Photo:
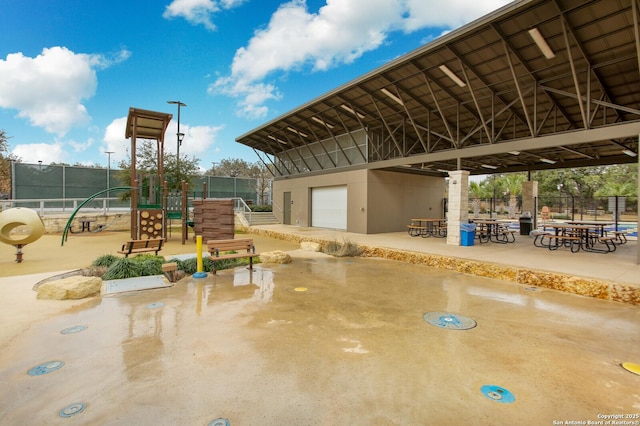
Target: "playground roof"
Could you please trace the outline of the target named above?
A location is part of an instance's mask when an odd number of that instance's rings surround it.
[[[172,118],[172,114],[158,112],[135,108],[130,108],[127,120],[125,136],[128,139],[133,136],[137,138],[157,140],[163,140],[166,129]]]
[[[639,4],[637,0],[519,0],[390,62],[239,137],[237,141],[253,148],[259,156],[264,153],[282,175],[327,171],[342,167],[381,169],[444,176],[451,170],[468,170],[473,174],[481,174],[637,162],[638,135],[640,131]]]

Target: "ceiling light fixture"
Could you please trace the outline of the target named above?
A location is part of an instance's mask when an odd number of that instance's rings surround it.
[[[555,164],[556,162],[556,161],[545,158],[540,158],[540,162],[541,161],[548,164]]]
[[[400,105],[404,106],[404,103],[401,98],[391,92],[387,89],[386,88],[382,88],[381,91],[383,93],[390,98]]]
[[[625,155],[632,157],[636,157],[638,154],[632,150],[626,149],[622,151]]]
[[[326,127],[331,128],[331,129],[335,127],[331,124],[325,121],[324,120],[314,116],[313,118],[312,116],[312,120],[316,121],[316,122],[326,126]]]
[[[546,59],[552,59],[555,57],[555,53],[552,50],[547,42],[538,29],[534,27],[529,30],[528,32],[531,37],[538,47]]]
[[[481,164],[481,167],[489,169],[494,169],[494,170],[498,168],[497,166],[486,164]]]
[[[287,127],[288,130],[303,137],[307,138],[308,136],[308,135],[304,133],[299,131],[296,129],[291,127]]]
[[[280,143],[284,145],[287,145],[287,142],[284,141],[271,135],[268,135],[268,139],[269,138]]]
[[[447,173],[449,173],[449,171],[444,169],[437,169],[438,172]]]
[[[466,85],[458,76],[445,65],[444,64],[439,66],[439,69],[444,73],[460,87],[465,87]]]
[[[520,154],[520,151],[509,151],[508,153],[516,156]]]
[[[361,119],[364,119],[365,117],[364,115],[356,111],[347,105],[345,104],[341,104],[341,107],[345,110],[355,115]]]

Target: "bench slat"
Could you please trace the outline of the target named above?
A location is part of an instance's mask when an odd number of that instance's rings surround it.
[[[214,268],[213,273],[216,274],[215,261],[228,259],[249,258],[249,269],[252,269],[253,258],[259,256],[259,254],[255,253],[255,248],[253,244],[253,239],[242,239],[211,240],[207,241],[207,248],[210,255],[209,258],[214,261]],[[240,253],[224,253],[230,251],[243,251]]]
[[[126,258],[130,254],[149,252],[153,252],[157,255],[162,248],[163,243],[165,239],[159,238],[153,238],[155,239],[137,240],[130,240],[125,243],[120,250],[116,251],[119,253],[124,254]]]

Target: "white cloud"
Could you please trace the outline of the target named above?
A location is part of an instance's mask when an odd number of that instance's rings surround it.
[[[202,154],[211,151],[216,142],[216,137],[219,131],[223,129],[223,126],[191,126],[181,122],[180,131],[185,134],[181,147],[180,146],[181,157],[185,155],[198,157]],[[165,134],[165,151],[170,152],[175,154],[177,146],[177,140],[176,136],[177,130],[177,122],[171,121]]]
[[[245,2],[245,0],[222,0],[218,1],[210,0],[173,0],[165,9],[163,17],[167,19],[182,17],[190,23],[194,25],[201,25],[210,30],[215,30],[216,27],[212,20],[213,15],[223,9],[230,9],[238,6]]]
[[[224,126],[192,126],[181,122],[180,131],[185,134],[182,144],[180,148],[182,158],[184,155],[197,157],[201,154],[209,152],[214,149],[218,132],[222,130]],[[106,128],[103,143],[102,152],[111,151],[112,166],[123,160],[129,161],[130,157],[131,145],[130,139],[125,139],[125,132],[127,117],[122,117],[113,120]],[[165,152],[176,154],[177,142],[176,136],[177,130],[177,122],[172,120],[169,125],[165,134]]]
[[[198,157],[202,154],[208,153],[214,149],[214,145],[216,145],[218,132],[222,130],[224,126],[185,126],[183,130],[182,123],[180,125],[180,130],[185,133],[184,139],[180,148],[180,152],[188,155]]]
[[[112,152],[111,156],[112,166],[113,168],[121,161],[130,159],[130,140],[125,138],[125,133],[127,117],[121,117],[116,119],[115,119],[106,127],[102,147],[102,152]]]
[[[427,27],[445,27],[456,28],[505,4],[511,0],[449,0],[445,2],[438,0],[329,0],[315,13],[309,12],[305,0],[293,0],[280,6],[264,29],[257,30],[247,46],[237,49],[231,68],[230,75],[221,77],[209,87],[209,93],[225,95],[239,99],[237,106],[238,114],[253,118],[262,118],[268,113],[265,101],[281,99],[276,85],[264,81],[279,72],[284,73],[308,68],[314,71],[321,71],[352,62],[367,52],[377,49],[392,31],[410,32]]]
[[[36,164],[41,161],[45,164],[49,164],[53,162],[58,163],[66,162],[66,154],[63,148],[63,143],[58,141],[48,144],[47,143],[21,144],[15,147],[11,153],[22,159],[22,162]]]
[[[91,119],[82,102],[92,97],[95,93],[97,85],[96,69],[103,69],[127,59],[131,54],[124,49],[111,58],[100,55],[77,54],[64,47],[43,48],[42,53],[34,58],[27,57],[20,53],[7,54],[6,60],[0,60],[0,108],[18,109],[18,116],[29,120],[32,125],[43,128],[48,132],[64,136],[73,126],[86,125]]]
[[[83,142],[79,142],[72,140],[65,142],[68,144],[73,148],[75,152],[83,152],[87,150],[92,146],[94,142],[93,138],[89,138],[87,141]]]
[[[452,29],[457,28],[493,11],[509,3],[512,0],[449,0],[445,1],[437,0],[406,0],[407,16],[403,21],[402,27],[407,31],[412,31],[426,27],[447,27]]]

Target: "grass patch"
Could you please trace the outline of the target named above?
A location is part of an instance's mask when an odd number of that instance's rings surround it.
[[[95,260],[94,261],[91,266],[94,267],[104,267],[108,268],[109,267],[119,259],[120,259],[120,257],[110,254],[106,254],[104,255],[99,257]]]
[[[216,270],[221,270],[235,268],[235,267],[249,265],[249,258],[239,258],[237,259],[222,259],[216,261]],[[172,259],[169,261],[177,263],[178,270],[184,271],[185,274],[192,275],[197,272],[197,260],[195,257],[184,260]],[[214,272],[214,261],[207,257],[203,258],[203,272]],[[259,258],[254,258],[253,264],[259,263]]]
[[[141,269],[139,263],[132,259],[126,258],[121,258],[112,264],[104,274],[102,277],[103,280],[108,280],[123,279],[128,278],[137,277],[141,276]]]
[[[108,266],[102,277],[103,280],[123,279],[144,276],[163,275],[162,264],[165,262],[163,257],[146,254],[143,254],[128,258],[122,258],[116,257],[112,264]],[[99,267],[105,268],[94,264],[101,258],[95,260],[93,265],[97,272]]]

